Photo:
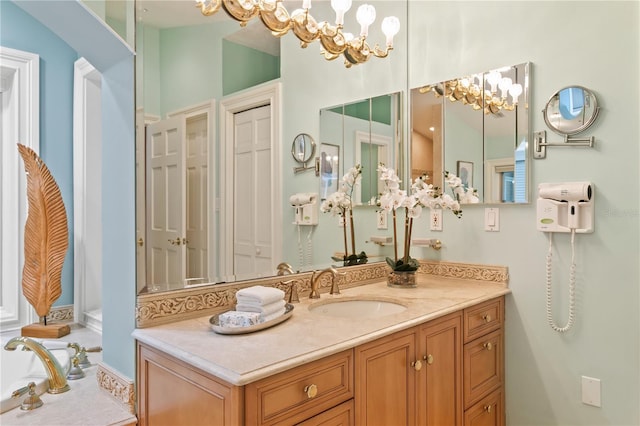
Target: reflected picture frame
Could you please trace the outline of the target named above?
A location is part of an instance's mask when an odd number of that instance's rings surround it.
[[[319,152],[320,174],[320,199],[324,200],[331,194],[338,190],[339,180],[340,154],[340,147],[337,145],[326,143],[321,143]]]
[[[473,162],[467,161],[457,161],[457,175],[461,180],[464,188],[474,187],[473,184],[473,169],[474,165]]]

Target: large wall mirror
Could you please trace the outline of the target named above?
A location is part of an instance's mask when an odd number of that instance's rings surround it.
[[[294,173],[294,168],[300,166],[291,156],[291,144],[297,134],[306,133],[316,140],[317,151],[326,143],[339,148],[339,156],[352,155],[349,165],[342,157],[337,164],[339,178],[357,157],[364,164],[369,189],[359,194],[364,205],[373,195],[377,179],[373,164],[385,158],[391,162],[397,161],[400,112],[407,109],[398,93],[407,87],[406,78],[388,79],[389,75],[406,75],[407,53],[407,3],[394,1],[375,3],[379,20],[371,27],[368,42],[385,44],[379,21],[385,16],[396,15],[401,19],[401,31],[396,37],[396,47],[386,59],[372,58],[369,62],[346,69],[340,59],[325,62],[317,42],[304,49],[292,34],[274,38],[258,20],[242,28],[222,11],[207,18],[191,3],[180,0],[136,0],[136,74],[137,278],[138,293],[170,291],[192,286],[276,275],[278,262],[287,261],[300,271],[328,267],[341,231],[332,219],[321,215],[318,225],[300,230],[292,225],[294,212],[288,203],[291,193],[319,192],[322,178],[312,172]],[[379,130],[374,119],[362,119],[363,127],[348,138],[323,135],[318,111],[329,105],[345,105],[355,99],[365,99],[359,106],[374,114],[378,110],[377,103],[387,103],[387,130]],[[222,128],[229,115],[241,117],[234,124],[238,134],[254,125],[269,133],[279,126],[270,151],[249,151],[227,147]],[[261,126],[271,119],[262,117],[270,101],[253,103],[229,101],[247,92],[273,84],[277,81],[281,88],[281,110],[270,128]],[[316,18],[332,21],[334,14],[328,2],[315,2],[312,13]],[[356,9],[361,2],[355,2],[345,17],[345,27],[357,32]],[[266,169],[249,168],[247,160],[260,157]],[[298,262],[299,255],[312,245],[314,253],[308,261]],[[256,241],[271,237],[271,246],[260,247]],[[373,213],[369,224],[359,220],[358,226],[376,227]],[[359,234],[363,245],[371,233],[366,229]],[[260,170],[254,175],[231,172],[235,170]],[[286,6],[291,10],[299,6],[292,2]],[[231,239],[243,237],[249,244]],[[251,200],[243,194],[255,194]],[[280,182],[276,189],[270,182]]]
[[[434,185],[442,187],[442,176],[444,171],[449,171],[461,177],[465,185],[476,189],[481,202],[486,204],[503,203],[528,203],[530,166],[528,153],[529,133],[529,96],[530,84],[529,75],[530,63],[524,63],[417,87],[411,90],[411,173],[412,179],[426,173],[431,178]]]

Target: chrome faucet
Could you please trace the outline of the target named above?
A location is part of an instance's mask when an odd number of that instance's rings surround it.
[[[332,284],[330,294],[340,294],[339,288],[336,281],[336,276],[338,275],[338,271],[335,268],[331,267],[326,269],[319,272],[318,271],[314,271],[311,277],[311,292],[309,296],[310,299],[316,299],[320,298],[320,294],[318,288],[321,276],[328,273],[332,274]]]
[[[13,351],[14,350],[21,345],[29,349],[35,353],[44,365],[49,381],[49,388],[47,392],[53,394],[63,393],[70,389],[66,379],[66,374],[54,355],[42,345],[34,340],[26,337],[13,337],[4,347],[5,350]]]

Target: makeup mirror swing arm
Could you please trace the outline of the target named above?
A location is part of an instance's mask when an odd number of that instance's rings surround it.
[[[546,130],[534,132],[533,136],[534,142],[534,146],[533,159],[542,159],[546,158],[546,146],[563,147],[594,147],[595,137],[593,136],[586,138],[573,138],[568,135],[564,135],[564,142],[558,143],[546,142]]]

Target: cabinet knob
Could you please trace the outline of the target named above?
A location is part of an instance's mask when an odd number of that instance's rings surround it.
[[[309,399],[311,399],[315,397],[317,395],[318,391],[317,386],[314,384],[309,385],[305,386],[304,391]]]
[[[483,344],[483,347],[487,349],[489,351],[491,351],[493,348],[493,344],[491,342],[487,342]]]
[[[422,367],[422,361],[420,360],[416,360],[416,361],[411,363],[411,365],[416,371],[420,371]]]
[[[428,354],[424,359],[426,360],[427,364],[432,365],[434,361],[434,358],[432,354]]]
[[[486,413],[491,413],[492,409],[492,405],[486,405],[482,408],[484,408],[484,411],[488,412]]]
[[[486,314],[482,316],[482,319],[487,323],[491,322],[492,318],[490,314]]]

